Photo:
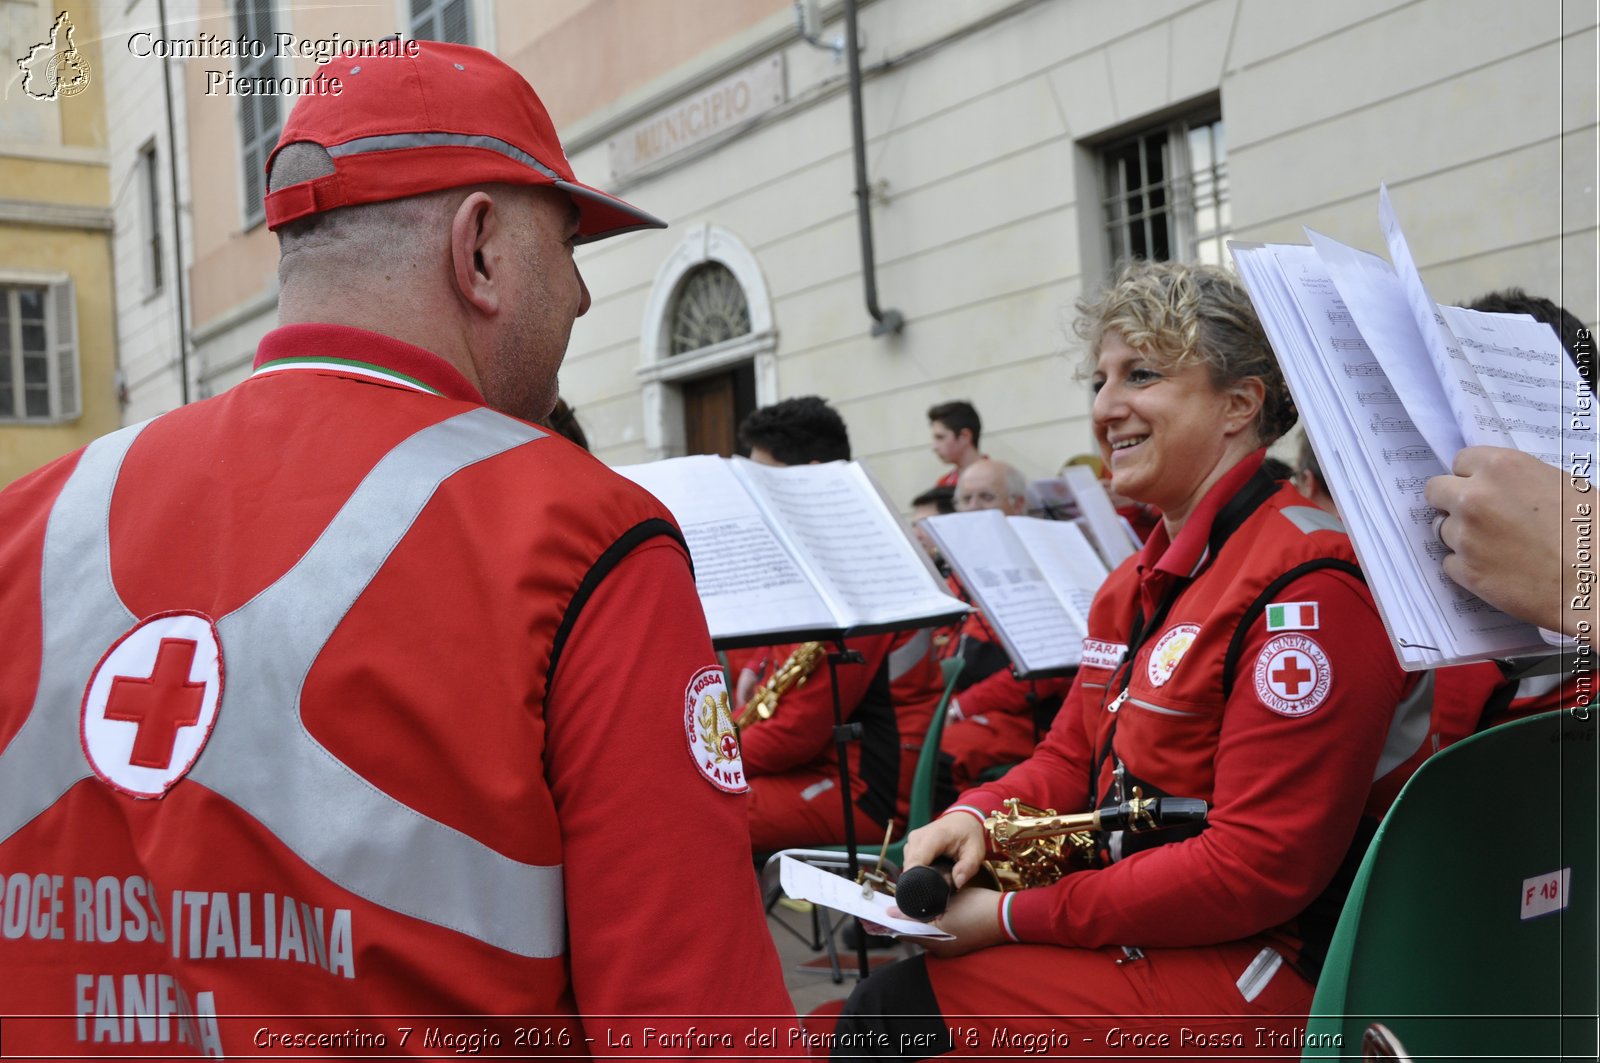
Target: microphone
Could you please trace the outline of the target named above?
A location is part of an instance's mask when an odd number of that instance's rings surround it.
[[[953,878],[954,863],[949,857],[939,857],[929,865],[908,868],[898,877],[895,889],[895,904],[908,918],[927,923],[944,913],[954,887]]]

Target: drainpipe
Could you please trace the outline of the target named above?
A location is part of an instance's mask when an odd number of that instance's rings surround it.
[[[904,325],[904,317],[894,309],[879,309],[875,271],[875,257],[872,232],[861,92],[862,86],[857,34],[857,0],[845,0],[845,50],[848,57],[855,179],[862,262],[862,270],[866,307],[874,322],[870,332],[873,337],[898,334]]]
[[[189,377],[187,317],[181,239],[176,127],[171,76],[171,61],[163,57],[161,61],[165,101],[168,142],[169,179],[172,207],[174,275],[178,336],[178,351],[181,401],[185,406],[191,401]],[[166,0],[158,0],[158,13],[162,42],[167,44],[169,37],[167,23]]]

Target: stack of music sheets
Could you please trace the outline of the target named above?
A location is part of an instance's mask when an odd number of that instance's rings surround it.
[[[1412,671],[1468,660],[1554,653],[1564,641],[1491,607],[1450,580],[1441,567],[1447,550],[1438,540],[1423,492],[1427,479],[1446,472],[1460,448],[1477,445],[1514,446],[1564,470],[1595,449],[1593,398],[1550,327],[1522,315],[1488,314],[1437,305],[1427,294],[1384,188],[1380,194],[1380,218],[1394,265],[1306,229],[1313,246],[1230,242],[1234,260],[1270,339],[1403,667]]]
[[[713,642],[717,648],[839,638],[856,634],[934,626],[957,620],[970,609],[945,591],[943,581],[864,467],[852,461],[773,468],[741,458],[698,455],[614,469],[651,492],[671,511],[684,533],[694,566],[697,588]]]
[[[922,523],[998,637],[1020,679],[1065,675],[1081,663],[1090,603],[1109,571],[1081,529],[1073,522],[1006,515],[995,509],[927,517]]]

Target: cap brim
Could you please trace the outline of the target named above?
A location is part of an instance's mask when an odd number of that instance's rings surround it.
[[[625,233],[646,229],[662,229],[668,227],[666,222],[616,197],[579,182],[556,179],[553,186],[569,194],[579,208],[578,243],[585,243]]]

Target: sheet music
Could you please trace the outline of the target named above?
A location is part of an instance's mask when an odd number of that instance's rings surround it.
[[[1385,185],[1380,185],[1379,207],[1380,223],[1385,234],[1393,264],[1428,354],[1433,363],[1461,432],[1468,445],[1514,446],[1493,404],[1437,305],[1427,292],[1398,221]],[[1456,454],[1436,451],[1442,462],[1449,468]]]
[[[1434,513],[1421,496],[1427,479],[1445,470],[1418,424],[1408,415],[1404,388],[1389,376],[1361,333],[1362,312],[1353,312],[1314,247],[1275,245],[1254,248],[1234,245],[1235,258],[1303,415],[1403,666],[1413,669],[1513,652],[1536,652],[1541,643],[1535,629],[1491,608],[1442,575],[1444,550],[1431,531]],[[1389,352],[1427,363],[1419,340]],[[1363,269],[1362,282],[1351,287],[1350,297],[1359,299],[1376,274]]]
[[[1514,446],[1555,467],[1568,469],[1567,454],[1578,451],[1593,453],[1595,443],[1594,416],[1593,396],[1551,327],[1528,316],[1486,313],[1443,305],[1441,311],[1494,405],[1501,411]]]
[[[1312,230],[1306,230],[1338,293],[1341,318],[1329,325],[1339,331],[1341,344],[1357,343],[1381,368],[1384,381],[1371,380],[1372,387],[1358,400],[1378,419],[1394,420],[1395,415],[1407,416],[1433,453],[1449,461],[1466,444],[1449,396],[1432,364],[1406,355],[1422,348],[1423,339],[1392,266],[1376,256],[1356,250]]]
[[[1087,521],[1089,534],[1109,569],[1113,569],[1136,551],[1129,543],[1129,537],[1123,527],[1104,486],[1091,468],[1075,464],[1062,470],[1062,477],[1072,490],[1080,511]]]
[[[696,585],[712,639],[811,626],[820,628],[838,626],[831,610],[777,536],[726,460],[708,454],[622,467],[613,470],[652,492],[672,513],[683,532],[694,564]]]
[[[931,516],[922,523],[996,631],[1018,673],[1027,674],[1080,664],[1085,628],[1059,599],[1034,558],[1010,526],[1010,522],[1028,518],[1009,518],[997,509]]]
[[[1066,608],[1076,627],[1087,634],[1089,609],[1095,594],[1108,575],[1108,570],[1080,528],[1073,523],[1014,516],[1006,521],[1037,564],[1046,581]]]
[[[794,543],[799,558],[833,605],[843,627],[869,626],[917,616],[933,616],[964,611],[963,604],[943,592],[928,563],[859,463],[835,462],[777,468],[734,457],[731,468]]]
[[[890,915],[889,910],[893,905],[893,898],[874,891],[863,894],[862,887],[842,876],[830,873],[789,856],[780,856],[780,884],[786,896],[812,902],[877,924],[899,936],[946,940],[952,939],[953,935],[933,925]]]

